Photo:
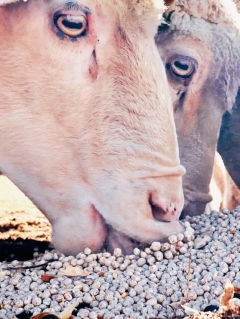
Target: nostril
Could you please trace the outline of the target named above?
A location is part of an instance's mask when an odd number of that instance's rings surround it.
[[[153,201],[152,197],[150,197],[149,200],[149,204],[151,207],[153,218],[159,221],[163,221],[164,220],[163,215],[165,215],[167,212],[163,208]]]
[[[150,194],[149,199],[149,204],[151,207],[153,218],[159,221],[169,221],[178,219],[179,216],[177,207],[172,203],[166,200],[165,201],[158,198],[160,197],[155,194]]]

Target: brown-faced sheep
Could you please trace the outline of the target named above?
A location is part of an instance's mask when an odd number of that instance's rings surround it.
[[[187,172],[183,179],[185,199],[185,204],[182,216],[200,214],[204,212],[206,204],[212,200],[209,191],[209,187],[218,137],[223,114],[233,106],[240,80],[239,74],[240,70],[240,21],[236,6],[232,0],[178,0],[170,6],[164,15],[165,23],[160,26],[155,40],[165,65],[174,103],[174,110],[180,150],[180,158]]]
[[[237,97],[233,108],[229,113],[228,111],[224,114],[221,127],[220,134],[218,141],[218,151],[221,155],[224,161],[226,167],[228,171],[236,185],[240,188],[240,86],[239,88]],[[238,12],[240,13],[240,5],[240,0],[235,0],[237,7]],[[240,48],[240,41],[238,41],[239,46]],[[239,15],[240,20],[240,14]]]

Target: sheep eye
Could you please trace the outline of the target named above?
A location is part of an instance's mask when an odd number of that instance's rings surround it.
[[[182,60],[178,59],[173,59],[175,60],[171,61],[170,65],[169,65],[173,73],[177,76],[181,77],[186,78],[191,76],[195,70],[195,67],[192,61],[187,60],[183,59]]]
[[[81,37],[85,35],[87,30],[87,20],[86,16],[82,15],[73,15],[63,14],[61,15],[57,15],[54,19],[55,24],[59,30],[60,30],[66,35],[73,38]]]

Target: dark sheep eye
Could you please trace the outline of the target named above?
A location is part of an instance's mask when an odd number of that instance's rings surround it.
[[[84,15],[76,15],[58,14],[54,19],[55,24],[57,27],[59,29],[65,34],[70,37],[77,38],[85,35],[87,30],[87,17]]]

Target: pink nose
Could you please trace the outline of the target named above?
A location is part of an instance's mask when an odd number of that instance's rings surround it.
[[[183,208],[183,198],[180,200],[169,200],[161,198],[159,198],[158,194],[154,193],[150,195],[149,203],[152,209],[152,213],[154,218],[159,221],[174,221],[179,219],[181,212]]]

